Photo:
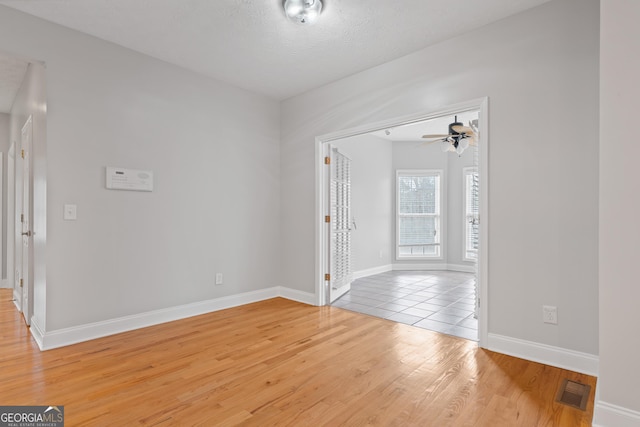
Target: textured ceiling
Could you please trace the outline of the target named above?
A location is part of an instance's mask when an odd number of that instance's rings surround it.
[[[322,15],[314,26],[305,27],[286,21],[282,7],[282,0],[0,0],[2,4],[198,72],[228,83],[281,100],[405,55],[430,45],[546,2],[547,0],[326,0]]]

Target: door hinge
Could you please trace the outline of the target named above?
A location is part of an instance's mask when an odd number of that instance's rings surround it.
[[[20,217],[20,222],[23,223],[24,223],[24,214],[21,214]]]
[[[326,165],[330,165],[331,161],[331,158],[329,157],[325,157],[324,160],[324,164]]]
[[[325,281],[329,281],[331,280],[330,278],[330,274],[326,273],[328,274],[325,274]]]
[[[20,282],[20,287],[23,287],[23,280],[21,277],[19,284]]]
[[[21,158],[24,159],[25,157],[25,152],[23,148],[21,151]]]
[[[325,223],[330,223],[330,216],[328,215],[326,216],[325,217]]]

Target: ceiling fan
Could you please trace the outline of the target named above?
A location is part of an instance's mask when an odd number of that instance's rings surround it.
[[[463,123],[457,121],[457,116],[454,116],[454,122],[448,125],[449,134],[435,134],[423,135],[422,138],[433,140],[425,141],[424,145],[440,141],[443,152],[452,151],[460,155],[471,145],[477,145],[477,122],[476,120],[469,122],[469,126],[464,126]]]

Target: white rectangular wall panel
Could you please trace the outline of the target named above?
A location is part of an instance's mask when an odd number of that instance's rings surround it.
[[[106,188],[109,189],[139,191],[153,191],[153,172],[151,171],[136,170],[112,167],[106,167]]]

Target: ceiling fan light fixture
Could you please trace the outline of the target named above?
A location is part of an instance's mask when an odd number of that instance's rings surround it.
[[[322,0],[284,0],[284,8],[287,18],[295,23],[303,25],[312,24],[317,20],[322,10]]]

